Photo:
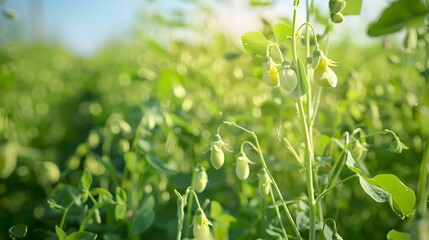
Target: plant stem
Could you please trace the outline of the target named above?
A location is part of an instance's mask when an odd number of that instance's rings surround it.
[[[298,107],[299,116],[301,124],[302,131],[304,132],[305,142],[305,158],[304,162],[307,182],[307,187],[309,206],[309,210],[310,214],[309,219],[309,240],[315,240],[316,224],[316,204],[314,194],[313,171],[313,151],[311,137],[308,126],[302,100],[302,97],[300,96],[297,103]],[[298,66],[298,59],[296,45],[297,38],[295,26],[296,27],[297,6],[299,2],[295,1],[293,12],[292,28],[293,36],[291,43],[292,48],[293,62],[294,66]],[[301,95],[301,84],[298,84],[298,94]],[[301,81],[305,78],[298,73],[299,80]]]
[[[301,97],[298,101],[298,107],[301,123],[302,130],[304,131],[305,143],[305,160],[304,164],[306,168],[307,189],[308,195],[309,205],[310,219],[309,217],[310,223],[310,235],[309,240],[315,240],[316,212],[316,202],[314,196],[313,170],[313,151],[311,148],[311,142],[305,115]]]
[[[78,231],[80,232],[85,231],[86,228],[90,219],[93,215],[95,210],[96,209],[100,207],[100,204],[97,204],[95,205],[90,209],[88,213],[83,220],[80,226]]]
[[[276,203],[275,197],[273,193],[272,189],[270,189],[270,195],[272,199],[273,205],[275,209],[277,216],[279,220],[279,222],[283,232],[283,234],[286,240],[288,240],[287,232],[286,231],[284,227],[279,209],[279,208]]]
[[[427,210],[428,185],[428,180],[429,176],[428,173],[429,153],[429,145],[427,142],[426,144],[422,160],[420,167],[420,171],[418,185],[418,190],[417,195],[419,199],[418,200],[418,210],[423,216],[426,214]]]
[[[317,202],[326,195],[326,194],[339,185],[351,179],[360,176],[356,174],[354,175],[352,175],[340,181],[334,185],[330,187],[325,190],[319,195],[317,197],[315,200]]]
[[[188,204],[188,207],[186,215],[186,219],[185,234],[184,233],[185,238],[188,238],[189,236],[190,227],[192,219],[192,210],[193,204],[194,194],[190,194],[189,197],[187,204]],[[195,171],[193,171],[191,182],[192,183],[195,176]],[[192,191],[193,193],[193,190]]]

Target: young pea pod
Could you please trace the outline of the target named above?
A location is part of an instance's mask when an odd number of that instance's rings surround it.
[[[297,76],[294,70],[290,68],[285,68],[287,69],[282,69],[280,75],[280,87],[285,90],[289,92],[293,91],[297,86],[298,81]]]
[[[216,170],[220,169],[223,165],[225,160],[223,149],[224,148],[228,150],[226,147],[227,144],[222,140],[220,135],[218,132],[213,138],[211,142],[210,151],[211,152],[210,156],[210,160],[212,165]]]
[[[224,153],[222,149],[222,144],[219,142],[215,142],[211,147],[211,152],[210,159],[211,163],[216,170],[220,169],[223,166],[225,159]]]
[[[235,172],[237,177],[241,180],[246,180],[248,177],[250,173],[249,163],[250,161],[243,151],[240,156],[237,159],[236,163],[236,167]]]
[[[261,195],[264,196],[264,197],[269,195],[271,187],[270,183],[271,183],[269,176],[264,168],[262,168],[259,173],[258,175],[259,177],[258,188]]]
[[[208,176],[204,168],[200,165],[195,168],[196,173],[193,179],[192,186],[194,190],[198,193],[200,193],[204,191],[208,182]]]

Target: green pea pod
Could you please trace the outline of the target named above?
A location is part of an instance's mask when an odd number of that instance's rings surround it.
[[[290,96],[293,101],[297,102],[301,96],[305,95],[308,91],[309,85],[308,87],[308,82],[306,74],[306,69],[304,64],[300,58],[298,58],[298,72],[297,70],[298,76],[298,83],[299,81],[298,87],[297,87],[292,91]]]

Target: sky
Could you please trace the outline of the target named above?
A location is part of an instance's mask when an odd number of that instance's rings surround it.
[[[40,37],[49,41],[59,43],[67,47],[76,53],[82,55],[90,55],[96,52],[107,43],[126,36],[138,22],[144,12],[158,12],[167,14],[177,8],[187,9],[186,5],[193,4],[191,0],[3,0],[2,9],[12,8],[19,13],[19,18],[13,24],[18,25],[22,32],[21,34],[24,39],[32,39]],[[291,15],[291,0],[275,0],[273,6],[260,8],[251,7],[247,4],[248,0],[199,0],[212,6],[215,13],[217,25],[237,38],[245,32],[257,30],[260,25],[259,17],[264,17],[270,20],[274,20],[278,17]],[[362,41],[369,41],[365,34],[366,25],[377,18],[386,4],[387,0],[364,0],[362,16],[347,16],[345,22],[336,26],[336,31],[352,33],[356,28],[362,29],[355,38],[362,39]],[[327,12],[327,0],[315,0],[316,4]],[[192,7],[187,10],[192,12]]]

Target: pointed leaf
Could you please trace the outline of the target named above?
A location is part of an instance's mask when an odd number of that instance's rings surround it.
[[[346,155],[346,164],[349,169],[355,173],[358,174],[362,171],[361,170],[358,164],[357,164],[350,151],[347,150]]]
[[[389,231],[387,235],[387,240],[409,240],[411,239],[410,234],[402,232],[399,232],[393,229]]]
[[[390,197],[390,194],[385,191],[380,187],[377,186],[372,183],[371,179],[359,176],[359,180],[361,185],[363,189],[369,196],[373,198],[373,200],[380,203],[388,201]]]
[[[120,202],[118,203],[126,204],[127,198],[127,194],[125,190],[119,187],[117,187],[116,190],[116,201]]]
[[[115,217],[116,221],[123,220],[125,218],[126,214],[127,208],[125,204],[119,204],[115,206]]]
[[[135,214],[130,227],[129,234],[130,236],[134,236],[139,234],[143,232],[150,227],[153,222],[155,217],[155,213],[153,209],[155,204],[155,202],[154,197],[151,195],[145,199],[142,203],[140,207]]]
[[[243,47],[249,52],[256,55],[265,55],[267,47],[270,43],[266,38],[261,32],[249,32],[241,36]]]
[[[401,182],[399,178],[394,175],[390,174],[382,174],[375,176],[372,180],[387,192],[391,195],[392,199],[389,203],[396,214],[403,219],[410,216],[413,212],[413,210],[415,205],[416,199],[414,191]]]
[[[67,236],[66,240],[96,240],[97,238],[97,234],[90,232],[82,231],[84,232],[75,232]]]
[[[290,44],[289,36],[290,37],[292,37],[292,28],[289,26],[283,23],[276,23],[273,28],[273,32],[277,43],[283,43]]]
[[[89,191],[90,188],[92,183],[92,176],[88,169],[85,168],[84,172],[83,173],[79,184],[79,188],[83,191]]]
[[[147,155],[146,158],[147,162],[153,167],[159,171],[168,174],[175,174],[179,171],[176,168],[166,164],[156,157],[155,156]]]
[[[109,198],[113,198],[113,196],[108,190],[101,188],[94,188],[90,190],[91,194],[96,196],[97,195],[103,195]]]
[[[370,24],[368,31],[368,35],[373,36],[379,36],[392,33],[399,31],[405,27],[409,27],[416,26],[423,22],[429,11],[423,4],[420,0],[398,0],[391,3],[389,7],[386,8],[379,19],[374,23]]]
[[[55,228],[56,234],[58,238],[58,240],[65,240],[67,239],[67,235],[60,227],[56,225]]]

